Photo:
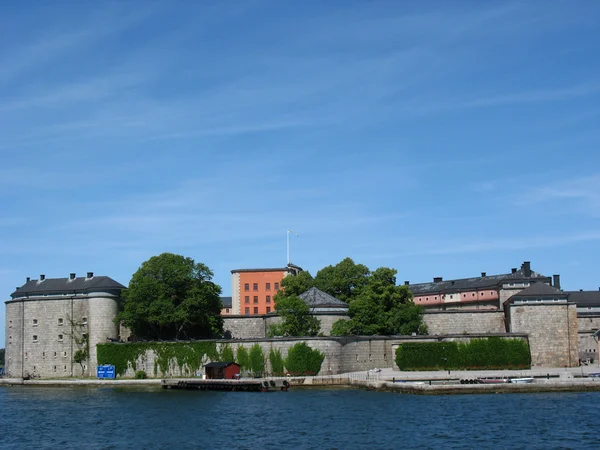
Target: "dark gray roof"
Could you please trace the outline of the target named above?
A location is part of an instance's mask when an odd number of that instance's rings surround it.
[[[531,270],[531,277],[525,277],[523,268],[513,273],[469,278],[408,285],[413,295],[418,295],[438,293],[450,293],[473,290],[491,288],[495,288],[506,282],[514,282],[535,280],[538,281],[550,281],[552,279]]]
[[[303,300],[312,308],[323,308],[328,307],[343,308],[347,308],[350,306],[348,304],[320,290],[315,287],[313,287],[298,296]]]
[[[579,306],[600,306],[600,291],[574,291],[572,292],[566,292],[569,296],[569,301]]]
[[[543,282],[536,282],[530,286],[514,295],[510,298],[519,298],[547,296],[559,296],[567,298],[567,294],[564,292]]]
[[[207,364],[203,367],[208,368],[223,368],[228,367],[234,364],[238,364],[234,362],[212,362]]]
[[[302,268],[293,264],[288,264],[288,267],[271,268],[237,269],[231,270],[231,274],[236,273],[257,272],[276,272],[280,271],[294,273],[302,272],[303,270]]]
[[[230,296],[228,297],[220,297],[220,298],[223,308],[231,308],[232,306],[232,297]]]
[[[290,269],[286,267],[282,267],[284,268],[266,268],[244,269],[237,269],[231,270],[231,273],[236,273],[257,272],[286,272],[290,271]]]
[[[30,280],[11,294],[12,298],[22,297],[28,295],[35,295],[61,293],[85,293],[103,290],[122,290],[126,287],[107,276],[93,276],[89,278],[85,277],[65,278],[47,278],[43,280]]]

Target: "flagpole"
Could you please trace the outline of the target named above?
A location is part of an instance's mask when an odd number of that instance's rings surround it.
[[[290,230],[286,230],[286,237],[287,237],[286,241],[287,259],[287,263],[289,266],[290,262],[290,257],[289,244],[289,240]]]
[[[296,233],[288,229],[287,231],[286,229],[286,240],[287,260],[287,264],[289,265],[291,264],[290,255],[290,243],[289,238],[290,240],[290,235],[292,232],[295,236],[299,236],[298,233]]]

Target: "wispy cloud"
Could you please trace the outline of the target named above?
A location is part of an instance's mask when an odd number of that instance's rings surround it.
[[[404,106],[417,114],[429,114],[447,112],[459,110],[464,110],[484,108],[492,108],[497,106],[514,105],[520,105],[566,101],[589,96],[600,94],[600,82],[591,82],[552,89],[536,90],[516,92],[476,98],[456,98],[443,100],[429,101],[411,102]]]
[[[374,259],[396,259],[404,257],[424,256],[429,255],[434,256],[439,255],[488,254],[492,252],[511,252],[538,249],[548,249],[568,246],[574,244],[586,242],[595,242],[600,241],[600,232],[594,231],[577,231],[569,233],[545,236],[533,235],[525,237],[510,237],[479,239],[475,237],[467,240],[461,238],[444,240],[435,242],[418,240],[402,241],[402,249],[396,250],[390,248],[388,252],[373,254],[365,251],[365,256]]]
[[[589,232],[579,232],[550,236],[538,236],[534,235],[526,237],[479,240],[475,239],[449,245],[442,243],[435,245],[424,246],[421,253],[433,255],[442,255],[472,253],[480,253],[492,251],[506,251],[525,250],[539,248],[554,248],[576,243],[596,241],[600,240],[600,232],[594,231]]]
[[[458,107],[467,108],[489,107],[502,105],[562,101],[590,95],[594,95],[600,92],[600,82],[596,83],[588,83],[562,88],[542,90],[534,90],[527,92],[512,93],[490,97],[475,99],[458,104]]]
[[[600,175],[591,175],[546,184],[529,190],[526,196],[519,199],[518,204],[524,206],[554,202],[558,202],[559,207],[571,212],[575,208],[582,213],[596,217],[600,215]]]
[[[96,13],[93,18],[84,18],[84,23],[80,24],[73,30],[56,32],[57,30],[47,31],[45,35],[40,34],[33,40],[20,46],[14,46],[11,54],[4,56],[5,60],[0,71],[0,83],[6,83],[26,73],[31,72],[75,51],[80,51],[98,41],[125,30],[145,19],[155,12],[157,8],[149,6],[136,10],[125,10],[114,5],[110,5],[95,10]]]

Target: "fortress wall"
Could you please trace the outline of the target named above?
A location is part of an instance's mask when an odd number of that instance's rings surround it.
[[[440,312],[428,311],[424,315],[424,321],[428,328],[429,335],[446,334],[473,334],[502,333],[506,332],[504,321],[504,313],[501,311],[445,311]]]
[[[467,341],[471,338],[487,337],[490,335],[458,336],[381,337],[351,337],[347,338],[335,337],[255,339],[243,340],[217,340],[217,346],[219,350],[225,345],[230,345],[236,356],[239,347],[243,345],[248,351],[255,344],[259,344],[267,361],[265,369],[268,374],[273,371],[269,359],[271,350],[279,350],[285,359],[290,348],[298,342],[305,342],[312,348],[317,349],[324,354],[324,358],[319,375],[331,375],[350,372],[366,371],[376,368],[397,368],[395,364],[395,349],[403,342],[453,340]],[[144,370],[149,377],[154,377],[154,367],[156,356],[152,350],[138,359],[136,366],[137,370]],[[188,376],[175,366],[174,361],[165,377],[173,377]],[[527,339],[524,335],[502,334],[502,337]],[[133,377],[135,372],[131,367],[124,377]],[[204,374],[202,367],[197,375]],[[156,376],[163,377],[159,370]],[[204,364],[211,362],[207,359]]]
[[[575,304],[558,304],[554,305],[548,304],[530,305],[511,305],[510,312],[511,331],[517,333],[526,333],[529,337],[532,360],[532,366],[572,367],[578,365],[578,322]]]

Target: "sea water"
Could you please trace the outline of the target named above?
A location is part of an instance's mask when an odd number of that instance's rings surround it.
[[[432,448],[443,449],[494,448],[600,448],[599,393],[503,394],[439,396],[421,396],[350,389],[292,389],[286,392],[251,393],[162,390],[158,388],[58,388],[0,387],[0,447],[4,449],[48,448],[57,449],[159,449],[373,449]]]

